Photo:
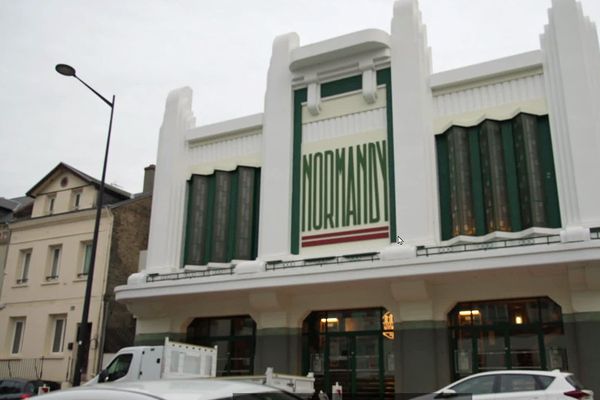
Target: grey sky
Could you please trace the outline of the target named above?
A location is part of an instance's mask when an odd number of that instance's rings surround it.
[[[95,177],[100,177],[110,109],[77,81],[59,75],[53,70],[56,63],[66,63],[76,67],[79,76],[108,98],[114,93],[117,97],[107,180],[133,193],[141,190],[144,166],[154,163],[166,96],[170,90],[188,85],[194,90],[193,109],[199,126],[262,111],[266,78],[272,42],[275,36],[292,31],[299,33],[302,45],[367,28],[389,29],[393,11],[393,0],[211,0],[114,0],[92,1],[58,0],[0,0],[0,196],[9,198],[23,195],[59,162],[63,161]],[[420,0],[420,6],[432,49],[434,71],[441,71],[539,48],[539,36],[546,22],[550,0]],[[600,22],[600,0],[581,0],[584,11],[595,22]]]

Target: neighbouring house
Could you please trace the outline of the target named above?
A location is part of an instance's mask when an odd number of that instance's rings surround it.
[[[343,386],[344,399],[393,398],[393,394],[431,391],[468,374],[497,369],[559,369],[573,371],[587,388],[600,392],[600,168],[596,165],[600,149],[600,55],[595,25],[584,15],[580,4],[573,0],[552,0],[547,26],[540,27],[540,49],[445,72],[432,73],[430,53],[416,0],[396,1],[389,33],[373,28],[302,46],[294,32],[274,39],[263,113],[198,127],[191,108],[192,90],[186,87],[169,93],[160,134],[147,259],[143,270],[116,289],[116,298],[137,317],[136,344],[159,344],[165,336],[194,343],[218,346],[218,370],[221,375],[262,373],[267,366],[288,373],[315,373],[316,389],[328,392],[337,381]]]
[[[0,198],[0,294],[1,296],[5,264],[8,250],[8,246],[10,239],[10,231],[8,223],[13,220],[16,216],[25,215],[31,210],[32,199],[26,196],[12,199]]]
[[[4,289],[1,295],[0,328],[0,374],[31,378],[35,377],[67,384],[72,380],[77,331],[81,320],[83,300],[91,255],[91,246],[95,220],[97,195],[101,184],[98,180],[64,163],[59,163],[26,194],[33,199],[30,215],[18,215],[7,223],[11,233],[8,248],[4,278]],[[88,377],[96,373],[105,353],[113,353],[120,348],[133,343],[134,331],[133,316],[122,306],[114,302],[113,287],[126,282],[127,276],[137,271],[140,251],[146,249],[151,201],[150,189],[135,197],[113,185],[106,185],[100,223],[99,236],[90,308],[91,339],[87,365]]]

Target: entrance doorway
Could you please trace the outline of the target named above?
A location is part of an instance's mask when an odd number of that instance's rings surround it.
[[[566,346],[563,330],[561,308],[549,298],[537,298],[460,303],[449,313],[449,320],[453,358],[453,377],[457,379],[478,372],[502,369],[527,369],[538,370],[567,369]]]
[[[383,309],[324,311],[311,313],[303,324],[304,340],[304,373],[311,371],[315,374],[315,391],[322,390],[330,395],[332,386],[337,383],[342,386],[344,399],[375,399],[394,398],[394,360],[392,345],[394,336],[392,324],[384,327],[383,321],[392,317]]]

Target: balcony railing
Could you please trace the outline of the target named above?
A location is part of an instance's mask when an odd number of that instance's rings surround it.
[[[186,271],[174,273],[162,274],[155,273],[153,274],[149,274],[146,278],[146,282],[155,282],[171,280],[189,279],[203,277],[222,275],[232,275],[234,270],[234,266],[229,267],[219,268],[210,267],[205,270],[199,271]]]
[[[479,243],[468,243],[445,246],[434,246],[430,247],[420,246],[417,247],[417,256],[430,256],[444,254],[498,249],[529,246],[538,245],[547,245],[561,242],[560,235],[550,235],[548,236],[532,237],[528,238],[510,239],[498,240]]]
[[[375,252],[368,253],[354,254],[349,255],[313,258],[300,260],[286,261],[279,260],[266,262],[265,270],[269,271],[278,270],[291,268],[295,268],[315,266],[321,266],[341,264],[352,262],[369,261],[374,261],[379,260],[379,253]]]
[[[485,251],[529,246],[546,245],[561,243],[560,234],[534,237],[496,240],[478,243],[466,243],[443,246],[417,246],[416,257],[426,257],[438,255],[478,251]],[[283,270],[291,268],[313,267],[318,266],[323,267],[348,263],[361,262],[374,262],[381,259],[378,252],[365,253],[313,258],[298,260],[277,260],[265,262],[265,271]],[[233,275],[235,271],[235,266],[228,267],[208,267],[203,270],[186,271],[164,274],[149,274],[146,278],[146,282],[152,282],[187,279],[197,278],[221,275]],[[600,228],[591,228],[590,233],[590,240],[600,240]]]

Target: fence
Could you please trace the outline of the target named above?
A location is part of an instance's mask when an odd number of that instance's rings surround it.
[[[43,371],[44,362],[44,358],[27,359],[0,360],[0,379],[12,378],[37,379],[41,379]]]

